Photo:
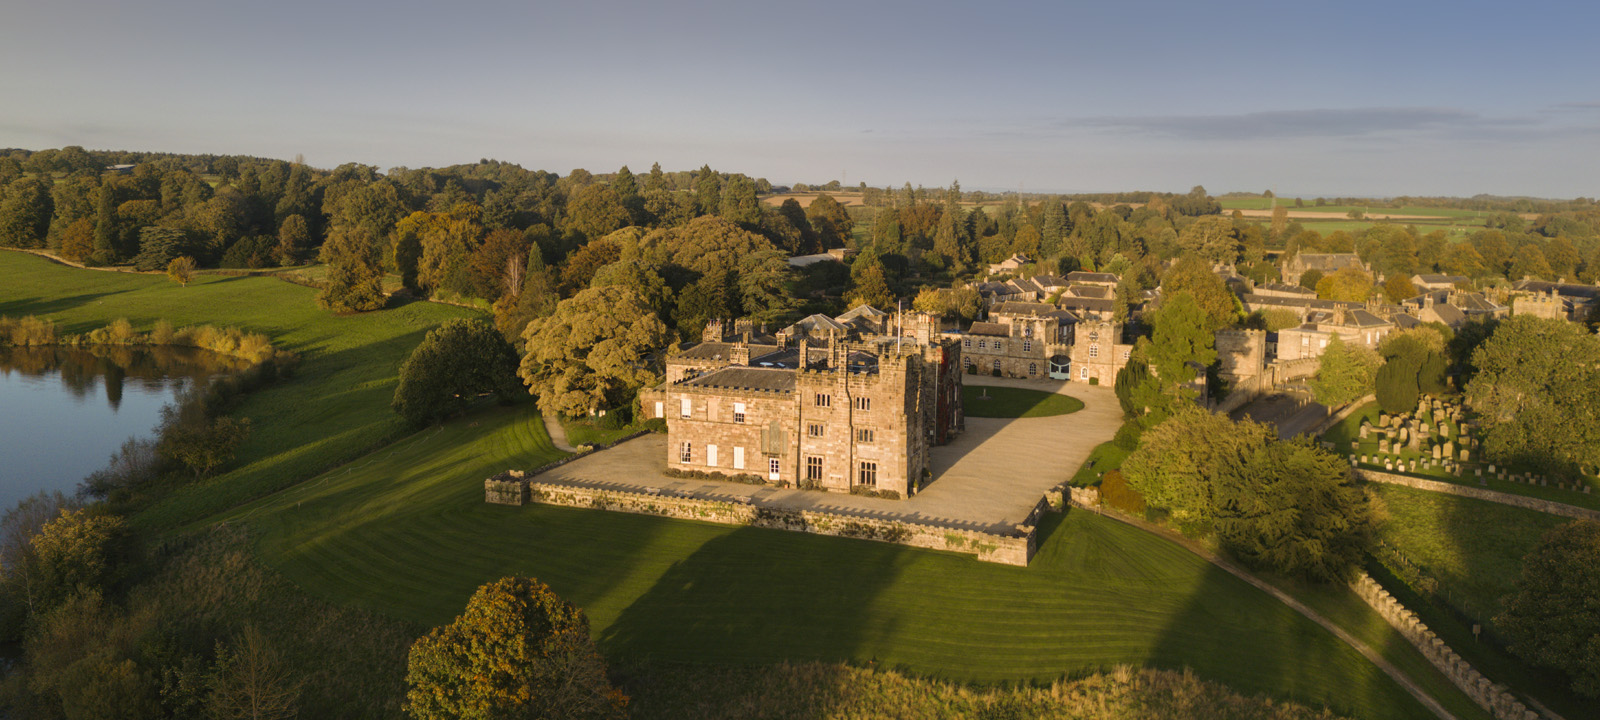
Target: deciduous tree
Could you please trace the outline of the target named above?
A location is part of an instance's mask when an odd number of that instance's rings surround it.
[[[1600,337],[1586,333],[1582,326],[1565,321],[1518,315],[1503,321],[1472,355],[1472,363],[1479,371],[1466,390],[1468,402],[1480,415],[1487,429],[1484,445],[1488,456],[1501,462],[1520,462],[1552,470],[1600,467],[1600,425],[1592,420],[1600,415]]]
[[[374,239],[364,229],[334,229],[322,247],[321,259],[329,268],[317,302],[323,307],[339,313],[362,312],[381,309],[387,301],[383,291],[383,276]]]
[[[525,353],[518,374],[537,397],[541,411],[577,415],[630,402],[634,391],[656,377],[644,361],[648,355],[668,342],[667,328],[636,292],[622,287],[610,286],[584,290],[559,303],[552,315],[531,321],[524,332]]]
[[[190,280],[195,269],[195,262],[192,257],[182,256],[172,260],[167,266],[166,271],[169,279],[185,287]]]
[[[544,718],[570,720],[600,720],[625,717],[626,697],[609,685],[603,660],[590,639],[587,620],[580,610],[560,598],[544,584],[532,579],[509,577],[480,586],[456,621],[435,629],[414,644],[408,658],[406,711],[421,720],[489,720],[503,718]]]
[[[1600,595],[1600,522],[1581,520],[1554,528],[1545,534],[1539,546],[1523,560],[1521,576],[1513,593],[1504,602],[1504,610],[1495,620],[1497,626],[1513,638],[1512,650],[1533,664],[1553,668],[1567,675],[1575,691],[1590,698],[1600,698],[1600,604],[1596,600]]]
[[[1336,334],[1322,353],[1318,370],[1309,383],[1317,402],[1329,407],[1336,407],[1355,400],[1373,391],[1376,375],[1383,362],[1376,352],[1363,346],[1347,344]]]
[[[415,427],[421,427],[463,410],[479,395],[492,394],[503,402],[509,402],[519,390],[517,375],[519,360],[514,350],[492,323],[482,319],[455,319],[447,322],[430,332],[402,365],[392,405],[393,409]]]

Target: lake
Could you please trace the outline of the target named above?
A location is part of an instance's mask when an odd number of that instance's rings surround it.
[[[172,402],[184,388],[229,369],[227,359],[199,349],[125,346],[96,346],[88,348],[0,348],[0,513],[37,491],[58,489],[71,495],[85,476],[106,466],[111,455],[130,437],[150,438],[160,421],[162,407]]]

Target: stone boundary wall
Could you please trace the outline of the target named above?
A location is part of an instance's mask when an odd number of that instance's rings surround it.
[[[1399,485],[1416,489],[1460,496],[1504,504],[1570,518],[1600,520],[1600,511],[1532,497],[1495,491],[1451,483],[1352,467],[1353,472],[1367,481]]]
[[[1369,403],[1376,401],[1375,394],[1368,394],[1347,404],[1337,411],[1333,413],[1311,429],[1306,434],[1314,439],[1318,438],[1329,429]]]
[[[1494,684],[1475,669],[1381,586],[1366,573],[1360,573],[1351,586],[1355,593],[1412,644],[1440,671],[1475,702],[1496,717],[1505,720],[1541,720],[1541,715],[1527,707],[1503,687]]]
[[[695,498],[663,492],[622,491],[526,481],[524,473],[512,471],[485,480],[485,500],[491,503],[513,505],[535,503],[652,515],[663,517],[873,540],[915,547],[976,555],[979,561],[1026,566],[1036,550],[1036,520],[1048,503],[1043,498],[1030,515],[1028,524],[1016,526],[1016,534],[1000,534],[835,513],[762,506],[751,503]]]

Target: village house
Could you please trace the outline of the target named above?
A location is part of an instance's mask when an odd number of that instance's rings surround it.
[[[1301,276],[1306,272],[1313,269],[1326,276],[1346,267],[1351,267],[1370,273],[1370,268],[1355,253],[1298,253],[1285,260],[1281,268],[1283,284],[1296,285],[1301,284]]]
[[[1066,363],[1067,349],[1073,341],[1073,328],[1078,320],[1073,314],[1046,303],[1020,302],[1001,302],[990,308],[987,321],[974,323],[965,331],[947,331],[943,336],[960,343],[964,366],[968,372],[1024,378],[1037,378],[1050,374],[1052,357],[1060,365]]]

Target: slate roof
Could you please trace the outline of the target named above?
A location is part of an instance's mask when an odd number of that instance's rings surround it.
[[[1242,301],[1247,305],[1329,309],[1341,307],[1361,307],[1361,303],[1327,300],[1313,298],[1266,296],[1249,293],[1240,295]]]
[[[1520,291],[1546,293],[1553,290],[1560,296],[1570,298],[1582,298],[1588,300],[1600,299],[1600,287],[1595,286],[1567,283],[1556,283],[1534,280],[1523,280],[1514,283],[1513,288]]]
[[[1035,315],[1044,315],[1058,309],[1053,305],[1046,303],[1014,301],[1006,301],[995,304],[990,310],[990,314]]]
[[[1068,285],[1070,281],[1066,278],[1057,275],[1047,274],[1033,276],[1034,283],[1042,287],[1060,287]]]
[[[859,317],[876,318],[888,317],[890,313],[885,312],[869,305],[864,304],[858,306],[835,318],[835,320],[841,323],[846,323]]]
[[[826,335],[830,329],[842,334],[850,332],[848,327],[832,318],[822,314],[814,314],[798,321],[784,330],[785,332],[796,333],[810,333],[814,331],[821,335]]]
[[[1066,279],[1070,282],[1105,283],[1115,284],[1120,281],[1116,275],[1109,273],[1075,271],[1067,274]]]
[[[1414,277],[1420,282],[1430,284],[1444,284],[1453,285],[1459,283],[1469,282],[1469,278],[1457,275],[1433,274],[1419,274]]]
[[[1113,301],[1108,299],[1085,298],[1063,295],[1058,302],[1059,306],[1066,309],[1079,309],[1100,312],[1111,311],[1114,306]]]
[[[976,335],[1006,337],[1010,335],[1008,326],[1000,323],[984,322],[974,322],[968,330],[967,334],[972,335]]]
[[[1077,297],[1103,299],[1108,299],[1112,297],[1113,289],[1102,285],[1074,284],[1076,285],[1069,286],[1065,295]]]
[[[796,383],[794,370],[740,367],[723,368],[682,383],[686,386],[780,393],[793,393]]]
[[[1352,253],[1301,253],[1294,256],[1293,261],[1297,261],[1301,267],[1308,269],[1318,269],[1325,272],[1337,270],[1345,267],[1362,265],[1359,255]]]
[[[1456,327],[1465,322],[1466,316],[1462,310],[1451,304],[1447,303],[1436,303],[1432,306],[1432,310],[1439,316],[1441,322],[1451,327]]]
[[[1266,290],[1276,292],[1315,297],[1315,291],[1298,285],[1292,285],[1280,283],[1270,283],[1257,286],[1257,290]]]

